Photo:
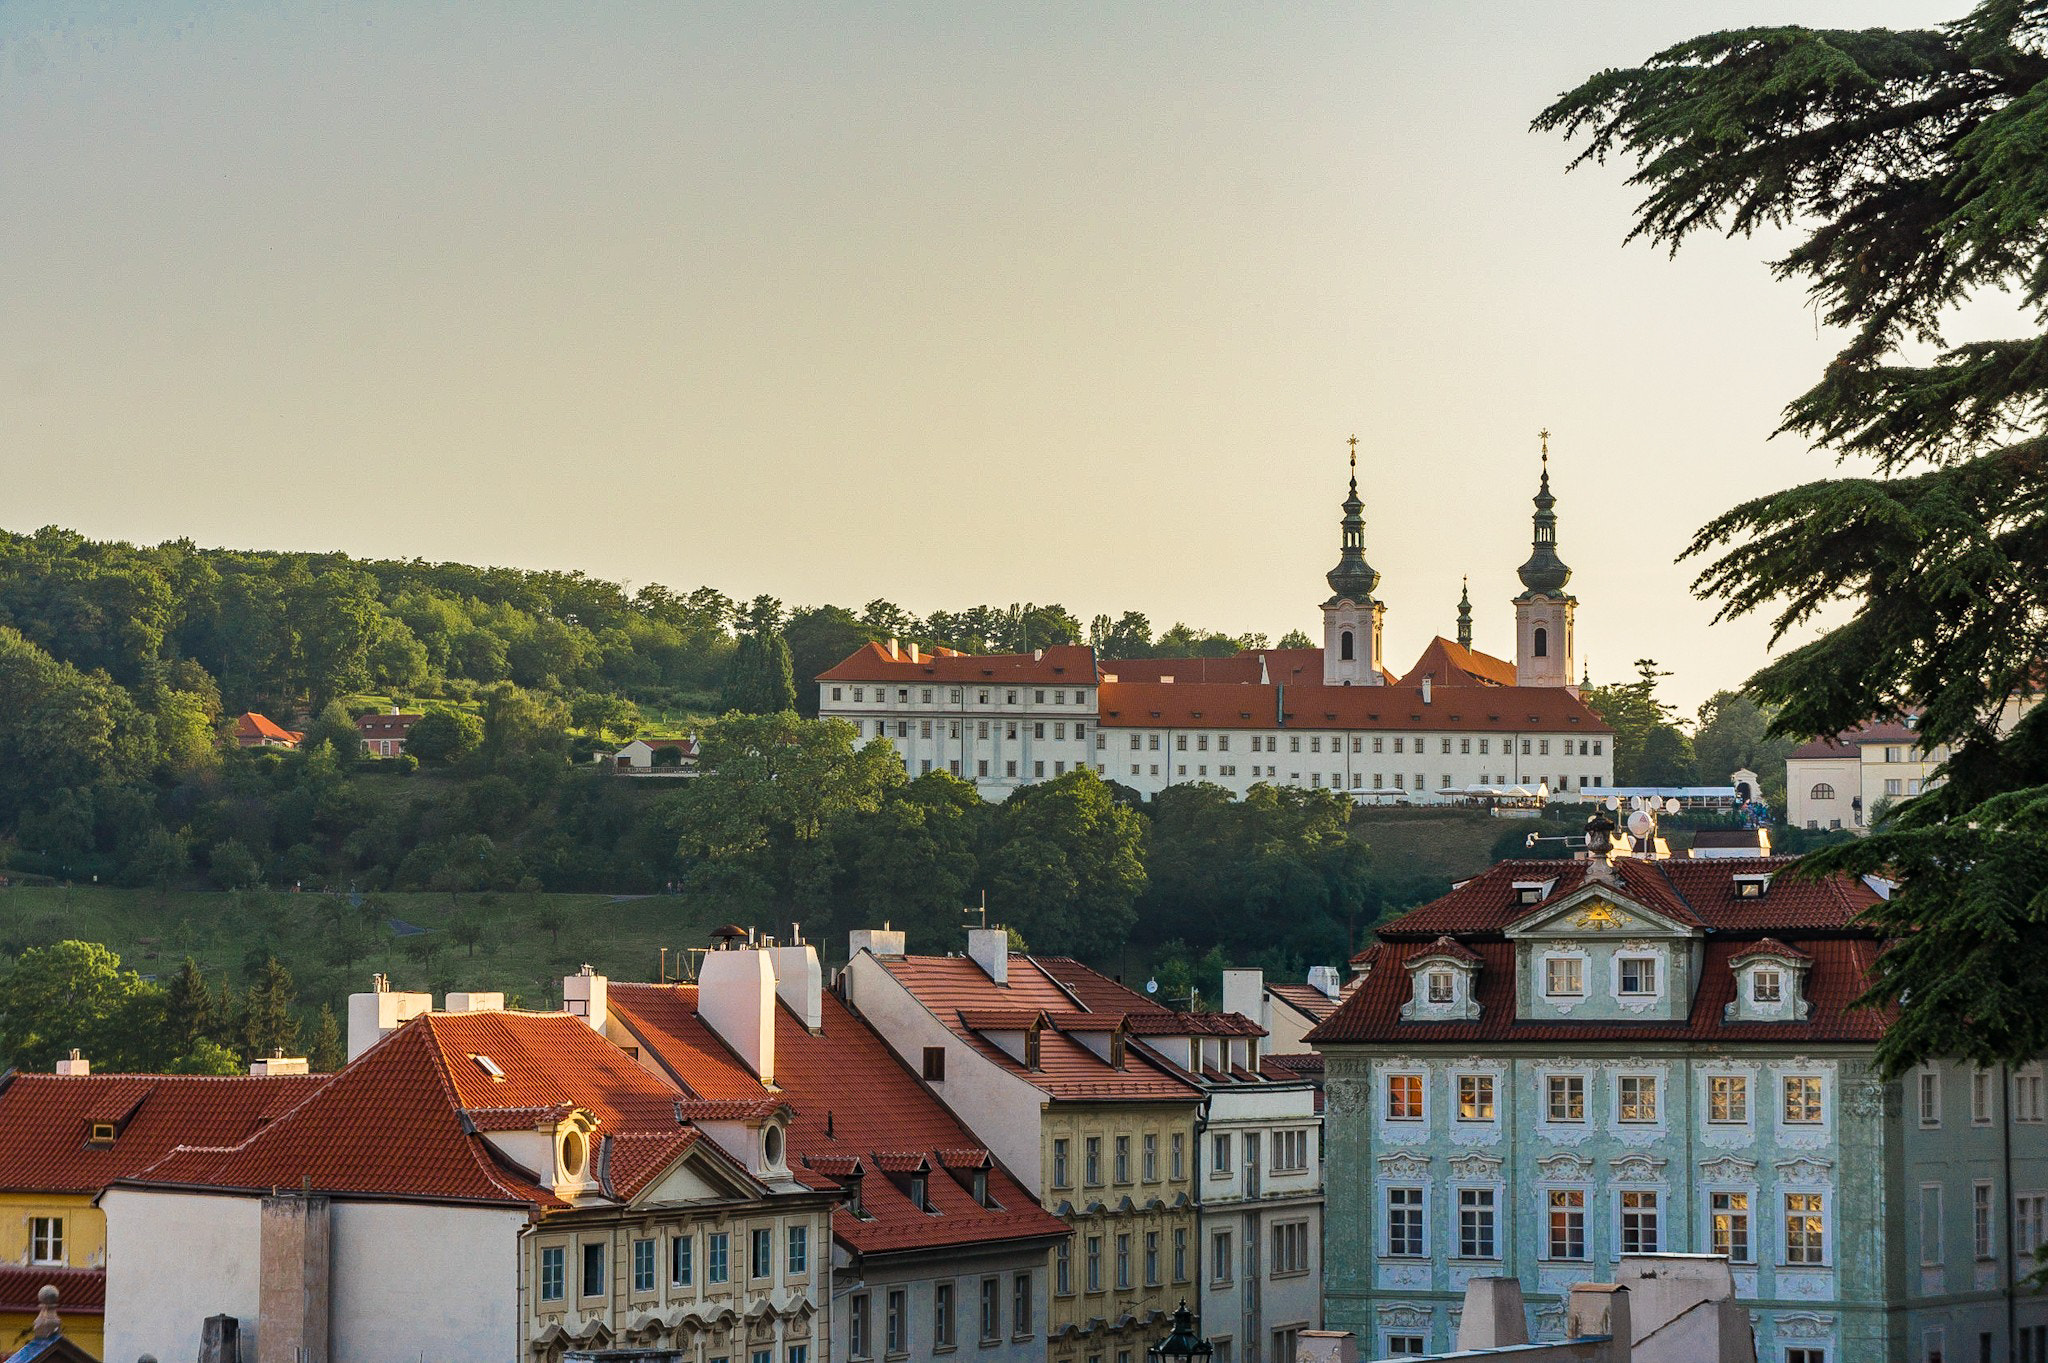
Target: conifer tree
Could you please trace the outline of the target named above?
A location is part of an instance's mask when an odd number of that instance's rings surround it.
[[[1892,1074],[1926,1056],[1954,1055],[1984,1063],[2032,1058],[2048,1044],[2048,705],[2014,721],[2015,703],[2048,682],[2048,132],[2048,5],[2041,0],[1985,0],[1961,20],[1934,31],[1751,29],[1703,35],[1656,54],[1639,68],[1602,72],[1560,98],[1535,123],[1586,141],[1576,161],[1630,158],[1644,194],[1631,235],[1674,250],[1695,233],[1790,229],[1802,236],[1772,267],[1779,278],[1804,282],[1823,318],[1849,335],[1818,383],[1788,406],[1780,430],[1874,470],[1810,483],[1736,506],[1702,528],[1688,552],[1709,558],[1695,586],[1728,616],[1768,613],[1779,638],[1826,608],[1848,607],[1849,619],[1767,664],[1747,685],[1782,736],[1812,737],[1917,709],[1922,746],[1949,750],[1944,783],[1904,804],[1873,836],[1810,856],[1805,869],[1892,875],[1901,888],[1870,917],[1895,943],[1879,959],[1868,1001],[1900,1007],[1879,1054]],[[1958,306],[2003,295],[2017,315],[2004,338],[1951,341]]]
[[[791,653],[780,629],[781,604],[772,597],[756,597],[748,609],[746,626],[728,663],[721,703],[724,710],[753,714],[771,714],[796,711],[796,694]]]
[[[335,1073],[343,1067],[346,1061],[345,1046],[336,1016],[330,1005],[322,1004],[311,1040],[307,1048],[307,1057],[311,1069],[317,1073]]]
[[[215,1004],[202,972],[192,957],[187,956],[166,987],[166,1022],[171,1033],[170,1048],[182,1053],[198,1040],[214,1038],[215,1032]]]
[[[295,986],[289,971],[274,956],[268,958],[261,974],[246,992],[242,1037],[245,1053],[252,1059],[269,1056],[280,1049],[290,1055],[297,1051],[302,1026],[294,1010]]]

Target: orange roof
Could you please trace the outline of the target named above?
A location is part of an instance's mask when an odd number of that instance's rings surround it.
[[[1092,647],[1082,645],[1057,645],[1022,654],[968,655],[945,649],[923,652],[914,663],[906,646],[892,659],[886,645],[871,642],[819,676],[818,680],[913,684],[921,681],[1068,684],[1092,685],[1098,680]]]
[[[1199,1092],[1136,1049],[1127,1051],[1125,1067],[1115,1067],[1085,1044],[1056,1029],[1040,1033],[1039,1069],[1030,1069],[975,1031],[962,1016],[984,1010],[1036,1010],[1051,1014],[1075,1014],[1080,1001],[1032,956],[1010,955],[1007,985],[997,986],[971,958],[917,956],[876,958],[928,1011],[994,1063],[1047,1093],[1054,1100],[1112,1102],[1194,1102]]]
[[[967,1128],[848,1006],[828,991],[821,999],[821,1029],[813,1035],[787,1008],[776,1009],[776,1096],[794,1108],[786,1136],[792,1165],[826,1183],[861,1177],[864,1217],[834,1214],[834,1235],[854,1251],[867,1254],[1065,1235],[1066,1224],[1041,1209],[1019,1181],[992,1161]],[[607,999],[612,1012],[685,1089],[699,1094],[699,1101],[736,1101],[747,1086],[758,1096],[769,1093],[703,1023],[697,1012],[697,986],[614,983]],[[915,1208],[904,1189],[885,1176],[921,1162],[937,1170],[968,1170],[989,1164],[988,1189],[994,1208],[975,1203],[968,1185],[941,1171],[929,1179],[930,1212]]]
[[[186,1145],[134,1177],[133,1182],[247,1189],[306,1186],[329,1193],[556,1208],[565,1204],[496,1155],[481,1131],[519,1126],[572,1106],[590,1112],[599,1125],[592,1167],[607,1171],[607,1190],[620,1199],[629,1198],[697,1141],[698,1133],[675,1115],[675,1092],[578,1019],[562,1013],[423,1014],[383,1039],[299,1104],[251,1136],[224,1148]],[[499,1078],[476,1061],[488,1057]]]
[[[1418,686],[1424,677],[1431,677],[1435,686],[1488,686],[1511,687],[1518,685],[1516,664],[1474,650],[1441,636],[1436,636],[1401,680],[1406,684]]]
[[[94,1193],[152,1164],[180,1144],[232,1145],[262,1128],[265,1123],[293,1107],[327,1080],[322,1076],[184,1076],[107,1074],[69,1075],[15,1073],[0,1080],[0,1191]],[[93,1122],[115,1124],[115,1138],[106,1144],[89,1144]]]
[[[265,716],[256,712],[245,712],[236,719],[235,734],[238,739],[293,743],[301,741],[302,733],[283,729]]]
[[[1306,984],[1275,983],[1267,985],[1267,991],[1273,996],[1311,1019],[1318,1021],[1334,1013],[1340,1001],[1330,997],[1314,986]]]
[[[1300,730],[1501,731],[1607,734],[1613,730],[1568,690],[1544,687],[1457,687],[1425,704],[1419,685],[1393,684],[1378,687],[1303,685],[1263,688],[1211,683],[1115,683],[1102,685],[1097,722],[1106,728],[1270,729],[1278,723]]]

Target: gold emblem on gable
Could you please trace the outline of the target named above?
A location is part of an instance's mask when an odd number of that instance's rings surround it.
[[[1610,905],[1603,903],[1595,903],[1571,920],[1576,928],[1591,930],[1618,930],[1630,926],[1631,920]]]

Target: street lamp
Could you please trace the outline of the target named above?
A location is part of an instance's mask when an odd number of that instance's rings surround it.
[[[1184,1298],[1171,1317],[1172,1330],[1166,1338],[1148,1347],[1147,1356],[1154,1359],[1210,1358],[1213,1353],[1213,1345],[1206,1340],[1197,1338],[1194,1318]]]

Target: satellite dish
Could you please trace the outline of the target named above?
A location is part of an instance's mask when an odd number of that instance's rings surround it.
[[[1630,814],[1627,825],[1630,834],[1638,840],[1646,839],[1655,828],[1655,820],[1647,810],[1638,809]]]
[[[1667,798],[1664,804],[1664,812],[1675,815],[1680,812],[1681,806],[1679,801],[1675,798]]]
[[[1156,994],[1159,986],[1156,978],[1150,978],[1146,983],[1144,987],[1147,994]]]
[[[1620,808],[1620,801],[1618,796],[1609,796],[1603,803],[1605,808],[1609,810],[1618,812]]]

